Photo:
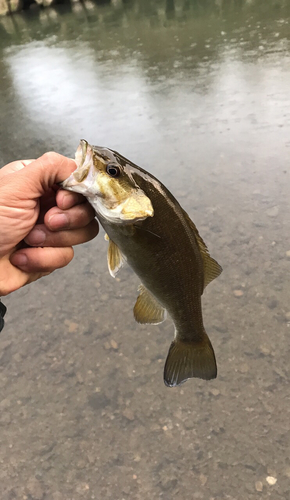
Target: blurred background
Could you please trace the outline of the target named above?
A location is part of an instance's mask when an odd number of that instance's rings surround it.
[[[290,499],[290,288],[290,215],[290,2],[286,0],[151,0],[77,1],[41,8],[27,2],[23,11],[0,19],[0,166],[16,159],[34,158],[51,149],[72,157],[81,137],[94,144],[110,147],[157,176],[175,195],[196,224],[211,253],[223,267],[223,274],[208,287],[203,297],[204,324],[216,351],[219,378],[209,382],[194,379],[172,390],[163,385],[163,367],[174,329],[170,319],[158,326],[141,326],[134,322],[132,310],[137,295],[138,279],[126,266],[114,281],[108,274],[103,230],[95,240],[76,249],[74,261],[66,268],[7,297],[7,322],[0,339],[0,495],[2,500],[161,499],[247,500]]]

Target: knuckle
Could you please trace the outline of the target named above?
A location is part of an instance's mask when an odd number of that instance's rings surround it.
[[[45,164],[49,164],[51,165],[56,163],[60,161],[61,157],[62,156],[57,153],[52,151],[51,151],[44,153],[44,155],[42,157],[43,161]]]

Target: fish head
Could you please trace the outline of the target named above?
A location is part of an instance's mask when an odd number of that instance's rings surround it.
[[[77,168],[66,180],[61,183],[61,188],[71,191],[79,193],[85,196],[94,208],[98,215],[113,223],[131,223],[145,219],[154,215],[153,207],[150,199],[138,185],[132,174],[132,168],[127,163],[124,158],[114,151],[107,148],[89,145],[87,141],[82,140],[76,152],[75,157]]]

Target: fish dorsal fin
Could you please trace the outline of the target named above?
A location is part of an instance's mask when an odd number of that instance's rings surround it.
[[[194,233],[196,239],[200,250],[203,262],[204,274],[204,288],[213,280],[219,276],[222,272],[222,268],[215,259],[213,259],[210,255],[206,245],[199,233],[195,225],[188,215],[184,210],[183,212],[186,220]]]
[[[109,238],[107,234],[106,233],[105,238],[109,243],[107,256],[109,272],[110,272],[111,276],[115,278],[117,273],[122,266],[123,266],[126,261],[125,257],[122,253],[117,245]]]
[[[158,324],[163,322],[166,318],[166,311],[149,291],[141,284],[138,289],[139,293],[140,292],[133,310],[135,319],[138,323],[145,324]]]

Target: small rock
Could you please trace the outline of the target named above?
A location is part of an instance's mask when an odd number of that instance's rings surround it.
[[[240,370],[238,370],[242,373],[247,373],[249,370],[249,366],[245,363],[244,363],[240,366]]]
[[[233,295],[234,293],[234,296],[238,298],[243,296],[244,294],[245,293],[241,290],[237,289],[238,290],[234,290]]]
[[[261,492],[263,491],[263,485],[261,481],[256,481],[255,486],[256,491]]]
[[[273,218],[278,216],[279,212],[279,208],[277,206],[273,206],[275,207],[272,207],[266,211],[266,213],[269,217],[273,217]]]
[[[265,356],[267,356],[271,354],[271,350],[268,347],[264,346],[260,346],[260,348],[259,348],[261,353]]]
[[[75,333],[78,329],[79,325],[77,323],[73,322],[71,322],[69,326],[69,333]]]
[[[128,408],[126,408],[122,413],[123,416],[130,421],[133,421],[135,417],[133,411]]]
[[[210,390],[210,393],[214,396],[216,397],[217,396],[220,394],[220,391],[217,389],[214,388]]]
[[[286,321],[290,321],[290,311],[285,313],[285,317]]]
[[[118,348],[118,345],[116,341],[115,340],[111,340],[110,343],[111,347],[115,350],[119,349]]]
[[[271,486],[276,484],[277,480],[278,479],[272,476],[267,476],[266,478],[266,482],[267,481],[270,486],[271,484]]]
[[[285,254],[286,256],[286,257],[290,259],[290,250],[289,250],[288,251],[287,250]]]
[[[73,333],[78,330],[79,325],[77,323],[73,322],[68,319],[65,319],[64,322],[64,324],[68,327],[69,333]]]

